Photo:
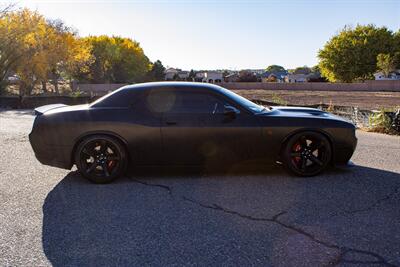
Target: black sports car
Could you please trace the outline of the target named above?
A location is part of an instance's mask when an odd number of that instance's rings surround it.
[[[29,138],[36,156],[41,163],[53,166],[69,169],[75,164],[82,175],[95,183],[104,183],[109,182],[122,175],[128,166],[151,165],[186,165],[206,166],[210,165],[229,166],[246,162],[282,162],[290,172],[300,176],[312,176],[322,172],[328,165],[348,163],[356,147],[355,126],[339,117],[317,109],[294,107],[266,107],[258,105],[224,88],[211,84],[179,82],[161,82],[140,84],[123,87],[99,99],[91,104],[72,106],[60,104],[43,106],[36,109],[36,118]]]

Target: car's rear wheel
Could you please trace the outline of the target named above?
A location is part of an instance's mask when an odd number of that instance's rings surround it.
[[[96,135],[84,139],[78,146],[75,155],[75,162],[81,175],[93,182],[99,184],[108,183],[123,175],[126,169],[127,159],[126,151],[120,141],[111,137],[103,135]]]
[[[332,152],[329,140],[322,134],[315,132],[302,132],[297,134],[296,134],[289,139],[284,146],[282,157],[283,157],[284,164],[288,171],[296,175],[305,177],[317,175],[326,169],[331,160]]]

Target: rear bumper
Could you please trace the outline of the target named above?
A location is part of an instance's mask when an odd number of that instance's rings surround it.
[[[29,140],[36,157],[40,163],[51,166],[66,169],[71,169],[72,165],[71,148],[66,146],[49,145],[44,143],[42,140],[31,133],[29,136]]]

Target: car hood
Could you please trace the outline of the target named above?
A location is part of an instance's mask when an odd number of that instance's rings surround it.
[[[277,106],[273,106],[271,110],[272,111],[260,113],[261,116],[271,116],[288,117],[311,118],[331,119],[338,120],[346,122],[350,122],[350,121],[342,117],[340,117],[328,112],[313,108],[301,107],[297,107]]]

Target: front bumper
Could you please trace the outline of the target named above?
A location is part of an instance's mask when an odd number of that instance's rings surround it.
[[[354,134],[349,141],[344,144],[339,145],[335,147],[334,154],[334,161],[335,165],[344,165],[348,163],[353,155],[355,150],[357,146],[358,140]]]

